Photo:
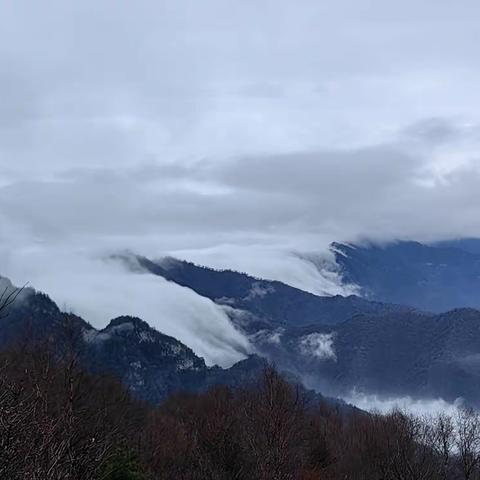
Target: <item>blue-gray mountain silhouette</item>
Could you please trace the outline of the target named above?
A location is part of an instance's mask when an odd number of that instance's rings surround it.
[[[416,242],[401,242],[385,245],[361,245],[333,244],[332,248],[336,255],[336,261],[340,267],[345,282],[353,283],[359,286],[361,295],[366,299],[410,305],[426,311],[439,312],[465,307],[480,308],[480,252],[480,241],[468,240],[426,245]]]

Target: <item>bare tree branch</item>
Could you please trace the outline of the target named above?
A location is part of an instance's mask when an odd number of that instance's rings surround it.
[[[28,282],[21,287],[17,288],[13,287],[12,289],[7,285],[0,295],[0,319],[4,318],[8,316],[8,308],[15,302],[18,297],[27,286]]]

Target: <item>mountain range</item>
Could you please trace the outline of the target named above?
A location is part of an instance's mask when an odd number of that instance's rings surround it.
[[[450,402],[462,397],[470,405],[480,406],[480,312],[474,308],[480,306],[475,294],[480,274],[480,259],[472,239],[463,247],[461,243],[425,245],[414,242],[401,242],[389,245],[355,245],[334,243],[331,247],[345,282],[357,285],[361,296],[318,296],[279,282],[256,278],[240,272],[215,270],[172,258],[154,260],[139,256],[125,255],[115,257],[130,268],[160,276],[213,301],[226,312],[234,326],[248,338],[254,354],[229,368],[210,367],[188,347],[174,338],[157,331],[139,318],[123,316],[113,319],[105,328],[98,330],[79,317],[62,312],[48,296],[26,288],[1,322],[0,347],[29,338],[50,342],[56,349],[65,343],[62,339],[69,327],[75,331],[75,349],[84,365],[91,371],[117,375],[139,398],[156,403],[175,391],[200,391],[216,384],[240,385],[253,381],[267,359],[292,378],[301,380],[305,386],[330,396],[348,396],[353,391],[392,396],[411,396],[415,398],[442,398]]]
[[[223,369],[216,366],[210,367],[188,347],[176,339],[157,331],[139,318],[127,316],[113,318],[106,327],[100,330],[93,327],[83,319],[70,313],[62,312],[58,307],[47,295],[30,288],[24,290],[18,299],[1,319],[0,338],[0,348],[25,348],[29,345],[50,347],[61,356],[67,348],[73,350],[83,367],[94,373],[115,375],[139,398],[156,404],[172,393],[179,391],[202,391],[215,384],[233,385],[247,383],[253,380],[264,366],[265,360],[253,355],[229,369]]]

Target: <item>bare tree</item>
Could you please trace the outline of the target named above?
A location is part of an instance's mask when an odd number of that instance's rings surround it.
[[[12,306],[24,289],[26,288],[27,284],[26,284],[19,288],[13,287],[7,280],[7,285],[1,290],[0,295],[0,319],[5,318],[8,314],[9,307]]]
[[[433,435],[431,439],[432,447],[441,462],[440,469],[440,476],[442,480],[447,480],[450,475],[451,465],[455,439],[455,426],[452,417],[444,413],[440,413],[436,418],[430,420],[433,426]]]
[[[471,480],[477,477],[480,460],[480,419],[478,413],[470,409],[466,409],[459,412],[456,419],[456,444],[464,480]]]
[[[245,440],[250,453],[256,466],[256,473],[253,477],[262,480],[288,480],[297,478],[303,462],[303,451],[304,417],[305,409],[303,397],[297,385],[293,386],[284,380],[274,368],[267,366],[264,371],[257,388],[247,394],[244,403],[244,418]]]

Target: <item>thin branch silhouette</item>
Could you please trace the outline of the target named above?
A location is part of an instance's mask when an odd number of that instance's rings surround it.
[[[6,318],[9,314],[8,309],[15,302],[18,297],[27,286],[28,282],[19,288],[13,288],[10,292],[10,287],[7,285],[0,295],[0,319]]]

